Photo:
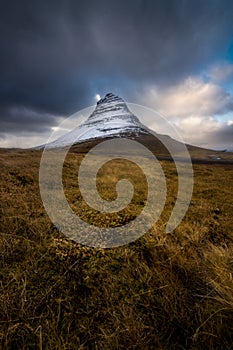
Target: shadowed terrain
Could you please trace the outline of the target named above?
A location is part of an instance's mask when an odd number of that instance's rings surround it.
[[[177,141],[166,135],[159,135],[160,139],[155,135],[151,134],[146,134],[140,133],[136,134],[132,132],[133,133],[121,133],[121,137],[126,137],[126,138],[141,142],[145,146],[157,157],[161,160],[172,160],[171,155],[163,143],[167,142],[175,149],[179,150],[181,143]],[[211,150],[187,144],[186,145],[187,149],[189,152],[192,159],[193,163],[204,163],[211,164],[215,163],[220,164],[226,163],[227,164],[233,164],[233,153],[231,152],[219,151]],[[102,141],[107,140],[107,138],[102,138],[100,139],[96,138],[88,141],[77,143],[76,145],[72,146],[71,151],[79,153],[86,153],[90,149]]]

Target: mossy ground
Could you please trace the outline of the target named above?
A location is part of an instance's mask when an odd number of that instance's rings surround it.
[[[233,165],[194,165],[194,193],[189,209],[182,223],[170,234],[165,233],[165,225],[175,203],[177,187],[177,175],[173,163],[163,161],[162,165],[166,175],[168,190],[166,205],[160,219],[149,232],[139,239],[126,246],[109,249],[88,248],[72,241],[63,236],[50,221],[43,207],[39,194],[38,173],[41,153],[37,151],[0,151],[1,167],[0,272],[0,348],[5,349],[153,349],[212,349],[232,349],[233,337]],[[89,222],[107,226],[119,225],[133,218],[143,206],[146,188],[139,186],[131,204],[120,216],[98,215],[84,203],[77,188],[76,167],[82,157],[78,154],[69,154],[64,169],[64,185],[67,198],[73,209]],[[113,199],[114,192],[109,193],[104,184],[108,176],[104,171],[98,174],[103,198]],[[120,161],[108,168],[115,182],[115,169],[124,168]],[[142,174],[134,169],[133,173],[138,184]]]

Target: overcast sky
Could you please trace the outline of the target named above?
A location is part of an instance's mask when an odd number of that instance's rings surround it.
[[[71,114],[96,102],[96,95],[104,96],[108,92],[116,93],[127,101],[142,104],[155,109],[163,114],[175,125],[186,142],[202,146],[216,148],[233,148],[233,0],[176,0],[127,0],[123,1],[55,0],[42,1],[24,0],[0,1],[0,147],[29,147],[44,143],[55,126]]]

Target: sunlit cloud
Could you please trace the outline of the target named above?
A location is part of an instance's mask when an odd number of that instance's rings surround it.
[[[206,82],[203,76],[190,76],[178,84],[162,89],[152,86],[145,90],[143,95],[138,97],[141,102],[150,106],[162,114],[175,125],[183,138],[185,142],[206,147],[218,148],[225,147],[232,144],[233,139],[232,120],[226,120],[228,115],[233,115],[229,112],[233,111],[233,96],[226,91],[214,81],[210,80]],[[228,135],[228,139],[220,137],[221,133]],[[222,79],[228,75],[225,70],[225,76],[222,71]],[[218,77],[220,80],[220,67],[218,70]],[[221,116],[225,117],[225,121],[221,121]],[[217,77],[217,69],[214,76]],[[230,74],[230,67],[227,72]],[[166,134],[166,129],[162,131]],[[215,136],[219,133],[219,137]]]

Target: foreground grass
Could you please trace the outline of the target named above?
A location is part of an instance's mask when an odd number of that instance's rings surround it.
[[[5,349],[169,349],[232,349],[233,339],[233,214],[233,166],[194,165],[195,183],[193,198],[189,210],[180,226],[171,234],[165,234],[165,225],[174,205],[177,188],[177,175],[173,164],[169,162],[162,163],[166,175],[169,195],[161,218],[151,231],[138,240],[126,246],[113,249],[97,249],[85,247],[67,239],[59,233],[47,216],[40,199],[38,181],[40,152],[30,151],[4,152],[0,152],[1,166],[0,279],[0,348]],[[67,159],[64,171],[64,183],[67,199],[74,210],[84,219],[91,223],[108,226],[117,226],[135,217],[143,204],[145,187],[139,186],[131,205],[119,216],[100,215],[86,206],[77,190],[75,170],[82,156],[70,154]],[[99,179],[103,197],[113,199],[103,184],[110,175],[115,179],[115,169],[125,169],[122,163],[111,164],[111,175],[100,172]],[[138,184],[141,175],[135,168],[133,172]]]

